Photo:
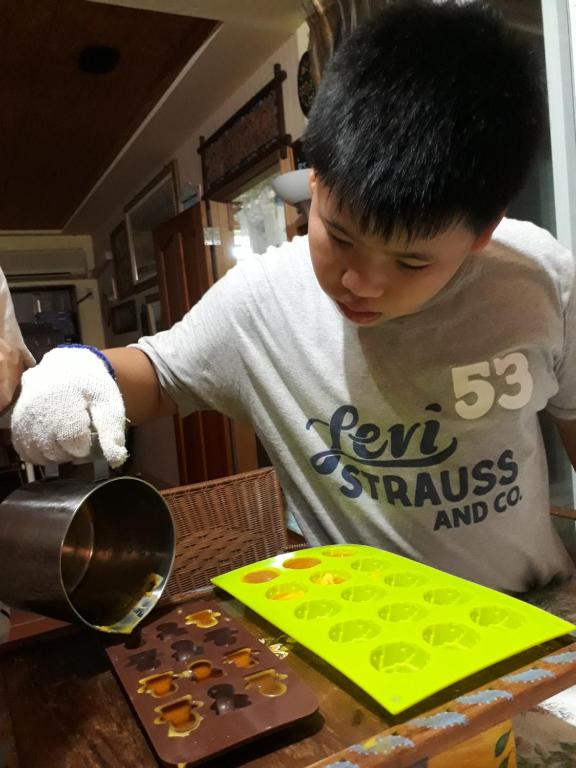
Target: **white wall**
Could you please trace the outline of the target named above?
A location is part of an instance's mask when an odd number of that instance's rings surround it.
[[[93,269],[95,262],[92,237],[88,235],[63,235],[55,233],[13,233],[0,231],[0,265],[3,252],[32,251],[46,252],[64,250],[83,250],[86,256],[86,263],[88,270]]]
[[[283,45],[227,100],[196,129],[192,131],[184,144],[178,148],[174,156],[165,158],[160,165],[142,169],[141,184],[133,189],[126,202],[132,197],[171,160],[176,159],[181,187],[186,183],[198,184],[202,182],[200,158],[197,151],[201,134],[207,137],[216,130],[262,88],[273,76],[274,63],[279,63],[288,75],[283,84],[284,107],[286,130],[294,140],[300,137],[304,131],[305,120],[299,105],[297,93],[297,69],[300,56],[307,46],[307,27],[304,25]],[[168,485],[178,485],[177,454],[172,419],[163,419],[157,422],[136,427],[133,436],[133,470]],[[122,219],[123,211],[119,210],[111,215],[93,235],[96,263],[100,263],[110,246],[109,234]],[[108,326],[105,330],[107,346],[122,346],[136,341],[139,334],[114,335]],[[134,296],[139,317],[140,307],[148,293],[157,291],[153,290]],[[101,277],[101,290],[109,292],[109,271]],[[195,123],[194,116],[182,114],[182,119]]]
[[[297,69],[300,56],[307,47],[308,33],[307,25],[303,24],[242,86],[200,125],[192,131],[187,139],[176,151],[174,155],[164,158],[162,162],[147,169],[143,168],[140,182],[127,197],[126,202],[138,193],[166,164],[175,158],[179,174],[181,186],[189,182],[195,185],[202,182],[200,157],[198,151],[200,136],[208,137],[238,110],[268,82],[272,79],[274,63],[279,63],[286,72],[287,77],[283,84],[283,90],[286,130],[294,141],[302,136],[305,124],[305,119],[299,105],[297,91]],[[123,211],[119,210],[112,213],[93,235],[95,258],[98,264],[104,257],[105,251],[110,249],[109,234],[122,219]],[[182,114],[182,120],[188,120],[191,125],[197,123],[193,115]]]
[[[196,184],[202,181],[200,158],[198,150],[200,136],[207,138],[212,134],[264,86],[272,79],[274,64],[278,62],[288,75],[283,84],[283,91],[286,131],[295,141],[303,134],[305,119],[299,105],[297,91],[297,69],[299,58],[298,33],[293,36],[265,62],[243,86],[201,125],[177,151],[176,156],[182,182]]]

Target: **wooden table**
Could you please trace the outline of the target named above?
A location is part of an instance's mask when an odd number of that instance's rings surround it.
[[[555,641],[477,675],[393,719],[346,679],[299,647],[294,647],[285,661],[317,693],[321,711],[306,723],[204,764],[206,768],[247,766],[253,768],[305,768],[309,766],[352,765],[361,768],[399,768],[426,764],[420,760],[445,752],[576,682],[576,645],[565,639]],[[152,768],[158,765],[104,654],[102,635],[77,629],[64,631],[9,649],[0,656],[0,768]],[[530,601],[573,621],[576,617],[576,581],[531,596]],[[274,638],[278,632],[232,599],[221,597],[222,607],[231,614],[243,618],[249,630],[260,638]]]

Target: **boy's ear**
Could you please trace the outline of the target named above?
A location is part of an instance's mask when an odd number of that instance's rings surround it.
[[[310,169],[309,178],[309,185],[310,191],[312,196],[315,190],[317,182],[317,177],[314,169]]]
[[[500,216],[491,223],[476,239],[472,244],[471,251],[478,251],[484,249],[489,243],[495,230],[500,223],[506,212],[503,212]]]

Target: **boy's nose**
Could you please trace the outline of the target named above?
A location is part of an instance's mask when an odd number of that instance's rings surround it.
[[[381,276],[377,276],[369,272],[361,273],[351,269],[347,269],[344,273],[341,279],[342,286],[357,298],[374,299],[379,298],[383,295],[384,289],[384,282]]]

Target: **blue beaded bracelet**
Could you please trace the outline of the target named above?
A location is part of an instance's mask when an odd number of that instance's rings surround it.
[[[97,348],[89,345],[77,344],[62,344],[57,346],[58,349],[86,349],[90,351],[98,357],[103,362],[112,378],[116,381],[116,376],[115,371],[109,359]]]

